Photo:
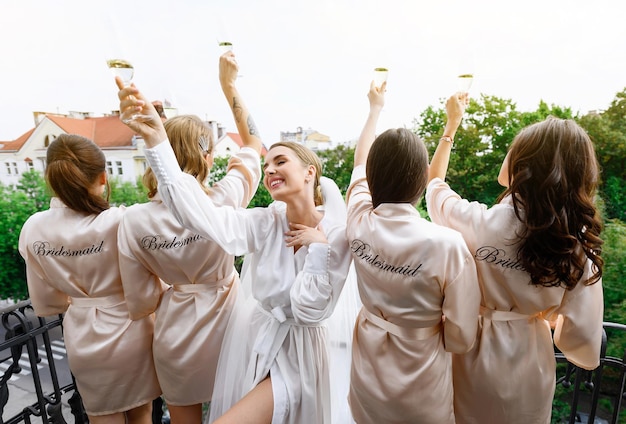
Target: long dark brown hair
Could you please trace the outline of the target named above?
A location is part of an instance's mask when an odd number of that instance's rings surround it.
[[[106,169],[106,161],[104,153],[94,142],[82,136],[71,134],[61,134],[47,147],[45,178],[49,186],[65,205],[74,210],[90,214],[97,214],[109,208],[110,187],[107,178],[106,189],[106,197],[101,197],[90,192],[91,188]]]
[[[572,290],[582,278],[587,258],[592,262],[592,276],[583,282],[589,285],[601,280],[604,261],[601,256],[603,242],[600,238],[602,223],[599,212],[594,202],[599,178],[599,167],[592,142],[586,132],[573,120],[550,117],[545,120],[525,128],[514,139],[508,155],[508,170],[509,186],[500,197],[511,195],[516,216],[524,224],[518,234],[520,245],[517,258],[531,276],[531,284],[549,287],[558,285]]]
[[[428,152],[423,142],[416,134],[404,128],[388,129],[377,137],[371,147],[366,164],[366,174],[374,208],[383,203],[409,203],[415,205],[423,193],[427,184]]]

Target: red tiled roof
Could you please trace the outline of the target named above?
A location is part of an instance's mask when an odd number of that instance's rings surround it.
[[[9,151],[18,151],[24,144],[32,134],[35,129],[33,128],[15,140],[7,142],[0,142],[1,148],[0,146],[0,151],[4,152]]]
[[[66,133],[71,134],[77,134],[92,140],[100,147],[104,149],[111,148],[132,147],[132,139],[135,133],[122,122],[117,115],[106,116],[102,117],[90,117],[82,119],[68,117],[51,114],[46,114],[45,117],[58,126]],[[33,128],[15,140],[6,142],[0,142],[0,152],[15,151],[19,151],[37,128]]]
[[[56,124],[67,133],[81,135],[94,141],[100,148],[111,148],[131,146],[131,142],[134,132],[120,121],[119,116],[114,115],[110,116],[79,119],[47,115],[50,120]]]

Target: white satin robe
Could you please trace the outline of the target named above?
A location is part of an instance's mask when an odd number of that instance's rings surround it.
[[[337,220],[327,212],[320,223],[327,237],[328,244],[314,243],[295,252],[293,248],[285,246],[285,232],[289,230],[284,204],[278,201],[266,208],[238,209],[216,206],[199,188],[195,180],[181,171],[168,143],[163,143],[154,148],[146,150],[146,156],[159,181],[159,189],[164,202],[184,226],[199,234],[213,239],[228,252],[236,255],[249,254],[242,275],[243,279],[250,278],[252,295],[254,299],[252,309],[235,309],[231,320],[236,321],[245,316],[244,325],[232,329],[230,324],[219,362],[216,384],[232,386],[226,389],[215,389],[211,407],[211,419],[221,414],[267,376],[271,374],[274,403],[273,423],[299,424],[303,423],[322,424],[330,423],[330,390],[324,321],[331,315],[347,276],[350,260],[345,234],[345,218]],[[337,202],[344,202],[336,186]]]
[[[363,305],[354,333],[351,381],[349,399],[354,419],[358,424],[427,423],[454,423],[451,352],[462,353],[470,349],[475,339],[478,322],[480,295],[474,261],[459,233],[431,223],[420,217],[419,212],[409,203],[385,203],[374,209],[365,175],[365,165],[354,168],[348,194],[348,215],[347,232]]]
[[[57,198],[52,198],[49,210],[36,213],[25,222],[20,234],[19,247],[21,255],[25,259],[29,294],[35,313],[39,316],[49,316],[64,313],[64,340],[70,369],[73,373],[87,413],[95,416],[125,411],[149,402],[161,395],[152,356],[153,318],[148,316],[136,321],[131,321],[124,297],[118,261],[117,229],[125,209],[113,207],[96,215],[86,215],[69,209]]]
[[[430,181],[426,196],[429,215],[433,221],[460,231],[475,259],[482,293],[481,315],[477,344],[468,354],[453,356],[453,368],[455,391],[455,410],[458,423],[505,423],[510,424],[549,423],[555,386],[555,363],[553,341],[548,321],[556,321],[554,343],[570,361],[586,369],[593,369],[598,366],[602,333],[603,309],[603,294],[601,282],[588,286],[579,283],[571,292],[559,287],[538,287],[529,285],[530,277],[516,261],[517,244],[512,244],[521,223],[515,216],[510,197],[490,208],[478,203],[464,200],[439,178]],[[591,274],[590,261],[582,278],[587,279]]]
[[[125,294],[132,319],[139,319],[156,311],[153,351],[156,369],[165,400],[168,404],[181,406],[207,402],[211,399],[217,364],[225,330],[237,295],[239,276],[234,267],[234,256],[225,252],[218,244],[182,227],[162,202],[158,192],[149,203],[130,206],[123,216],[118,235],[120,262]],[[227,175],[212,187],[208,196],[216,205],[247,206],[255,192],[261,175],[259,155],[252,149],[243,149],[230,160]],[[161,299],[164,285],[159,278],[170,286]]]

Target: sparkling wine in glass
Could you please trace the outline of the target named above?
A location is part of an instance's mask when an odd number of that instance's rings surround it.
[[[218,40],[218,45],[220,49],[220,54],[223,54],[229,51],[232,51],[233,47],[233,46],[232,42],[228,41],[222,41]]]
[[[216,15],[215,20],[216,38],[220,51],[220,55],[233,50],[233,41],[228,27],[226,22],[227,20],[224,16]]]
[[[374,83],[377,88],[381,87],[383,83],[387,81],[388,72],[388,68],[379,67],[374,69]]]
[[[470,87],[471,88],[473,81],[474,77],[473,73],[462,73],[458,75],[457,80],[457,87],[458,91],[465,93],[469,92]]]
[[[107,59],[107,65],[115,77],[119,76],[122,80],[125,86],[127,86],[131,84],[134,74],[134,68],[132,64],[128,61],[124,59]],[[145,122],[151,120],[153,116],[136,113],[123,122],[127,123],[133,120],[136,120],[140,122]]]
[[[122,80],[125,86],[127,86],[131,83],[134,73],[134,68],[132,64],[126,60],[122,59],[107,59],[107,65],[112,72],[115,77],[119,76]]]

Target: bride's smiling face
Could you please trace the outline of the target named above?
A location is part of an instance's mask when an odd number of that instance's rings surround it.
[[[310,180],[311,166],[305,166],[292,149],[284,146],[279,146],[270,149],[265,158],[265,162],[263,166],[264,176],[264,185],[274,200],[285,200],[304,191],[307,183]]]

